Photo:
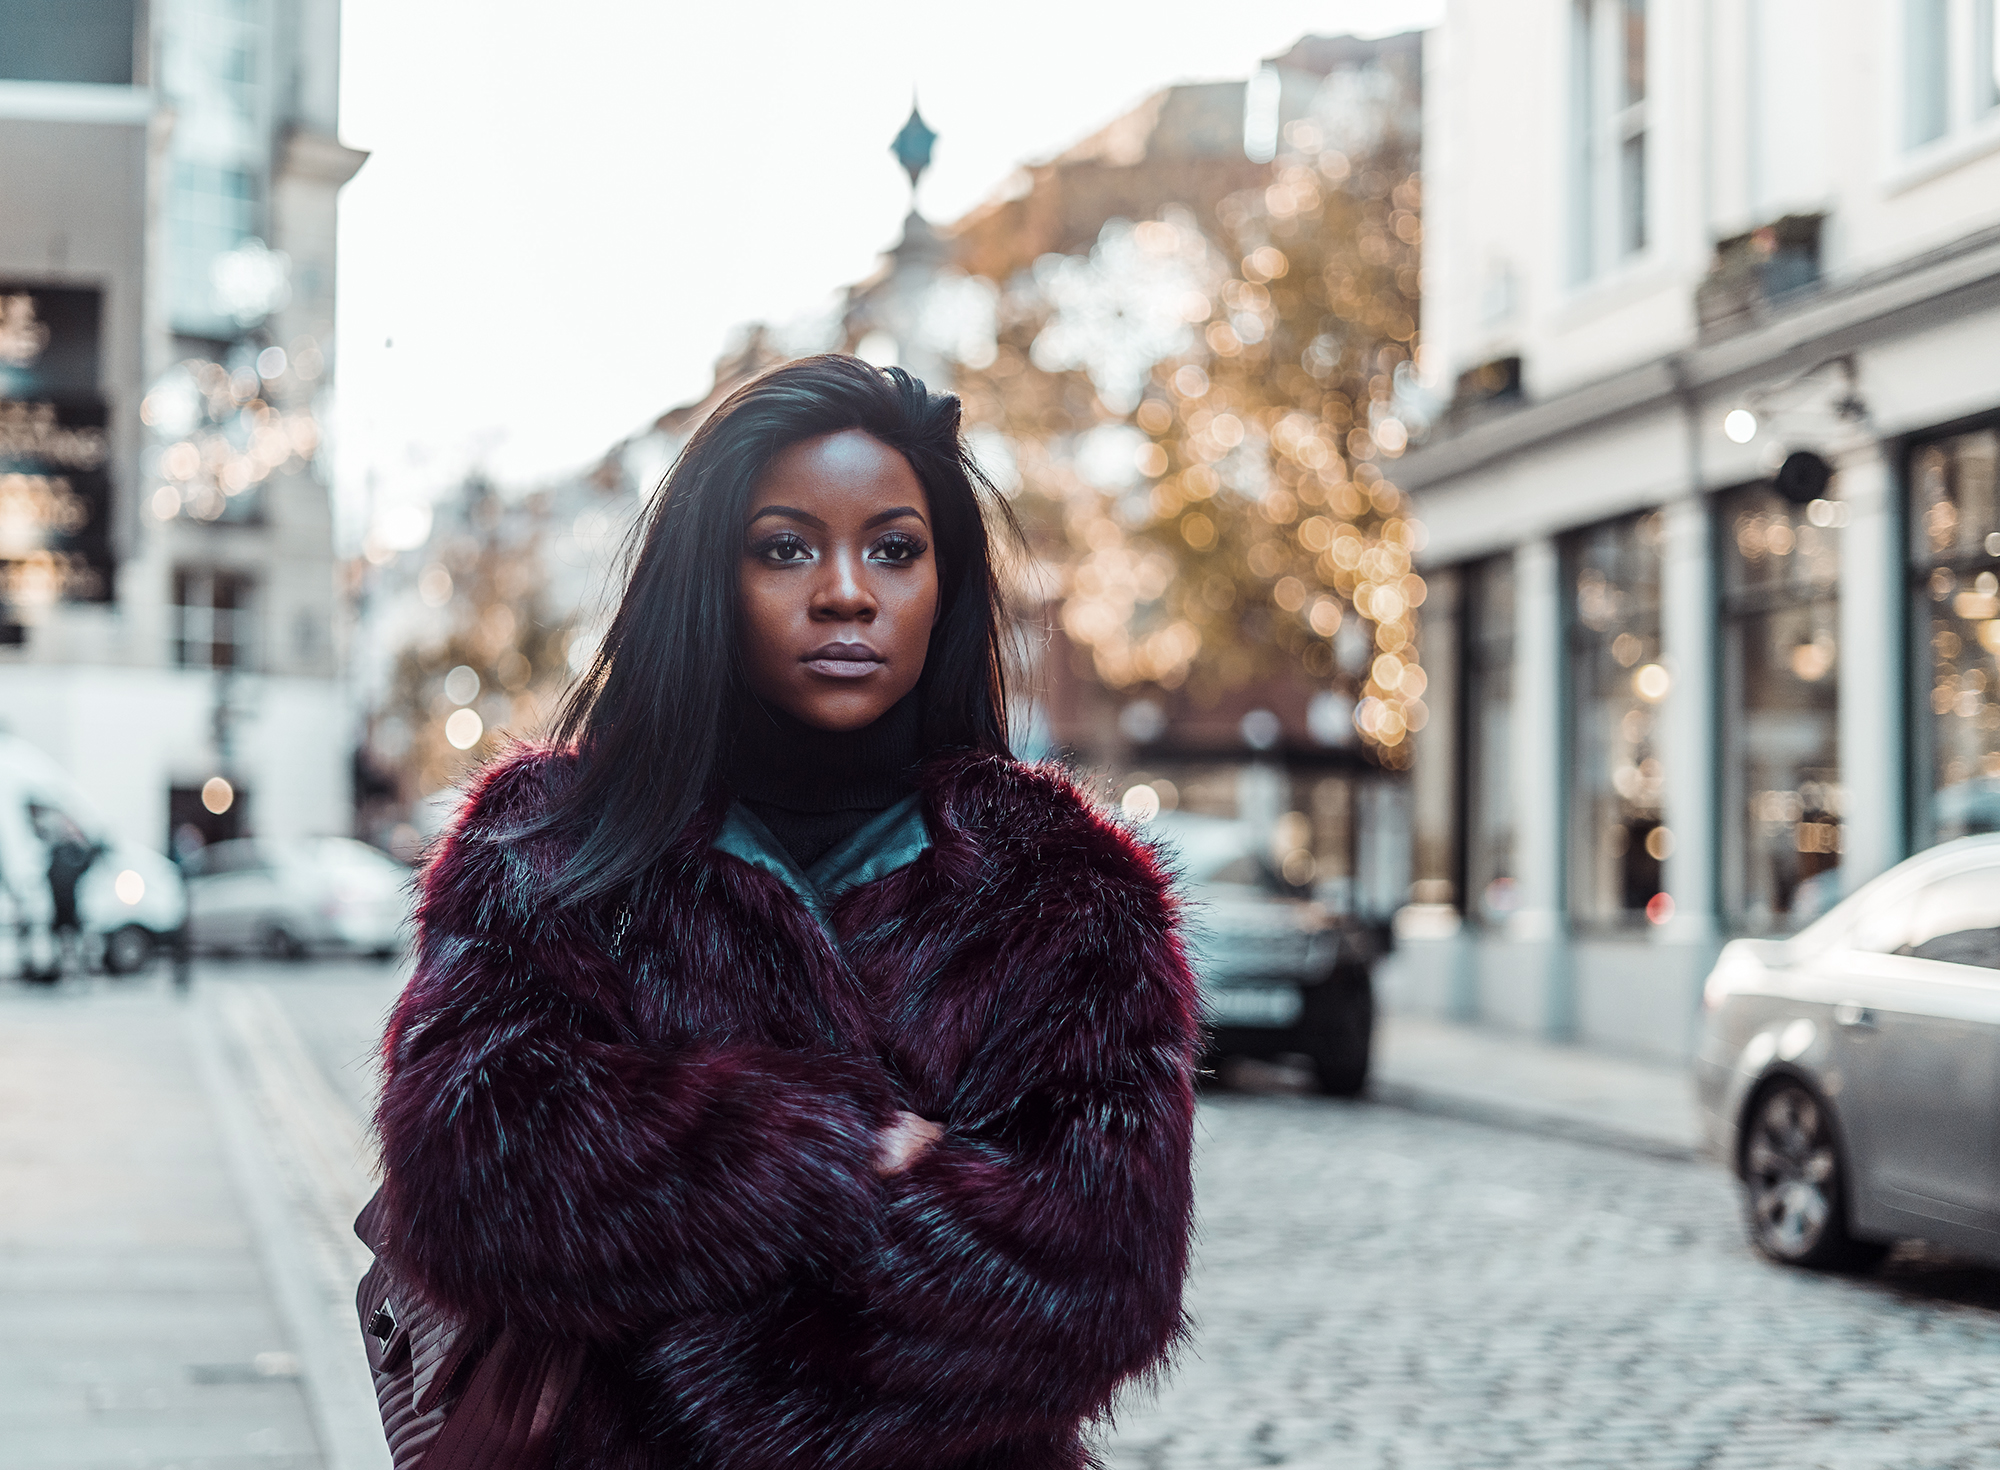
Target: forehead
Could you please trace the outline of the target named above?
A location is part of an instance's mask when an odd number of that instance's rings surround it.
[[[911,505],[928,518],[930,511],[922,483],[903,455],[860,430],[848,430],[791,445],[773,458],[754,487],[747,513],[754,516],[765,503],[781,503],[826,519],[852,514],[866,515],[898,505]]]

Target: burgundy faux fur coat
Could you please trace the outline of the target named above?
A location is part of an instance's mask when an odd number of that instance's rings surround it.
[[[566,774],[567,757],[530,750],[494,768],[422,881],[419,966],[391,1021],[380,1123],[394,1264],[447,1309],[591,1344],[584,1384],[559,1434],[564,1470],[1071,1470],[1091,1464],[1080,1436],[1124,1380],[1158,1367],[1179,1335],[1190,1222],[1190,1142],[1198,1007],[1167,882],[1152,856],[1054,771],[992,757],[949,757],[922,773],[922,811],[932,844],[910,863],[839,896],[822,923],[779,878],[711,846],[723,810],[707,812],[630,904],[627,932],[614,944],[620,905],[566,909],[553,902],[563,842],[507,835]],[[901,1175],[876,1177],[875,1135],[899,1108],[940,1121],[943,1139]]]

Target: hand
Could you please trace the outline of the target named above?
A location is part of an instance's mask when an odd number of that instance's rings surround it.
[[[890,1125],[877,1136],[876,1173],[885,1178],[903,1172],[941,1138],[943,1130],[941,1125],[906,1111],[897,1111]]]

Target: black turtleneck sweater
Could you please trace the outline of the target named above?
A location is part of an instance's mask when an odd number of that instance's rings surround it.
[[[914,691],[868,727],[850,732],[828,732],[808,725],[781,710],[753,699],[745,701],[725,774],[732,793],[765,824],[802,870],[915,789],[914,768],[921,758],[919,743],[923,709]]]

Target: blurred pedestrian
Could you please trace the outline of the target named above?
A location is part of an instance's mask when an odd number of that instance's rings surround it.
[[[1070,1470],[1090,1463],[1080,1435],[1129,1377],[1159,1366],[1181,1330],[1197,1004],[1165,878],[1149,853],[1056,771],[1016,763],[1005,744],[1000,610],[985,524],[1008,521],[964,451],[957,402],[902,373],[831,355],[784,366],[734,393],[696,435],[658,497],[619,610],[545,749],[521,750],[490,768],[423,882],[419,966],[389,1025],[380,1125],[387,1179],[367,1231],[393,1281],[374,1320],[389,1343],[398,1302],[442,1307],[533,1369],[475,1375],[455,1413],[503,1418],[485,1399],[526,1396],[556,1466]]]
[[[29,811],[31,821],[48,854],[47,878],[53,905],[53,929],[56,942],[55,970],[57,975],[82,967],[82,922],[78,902],[78,888],[82,877],[102,851],[65,812],[45,805],[30,804]]]

